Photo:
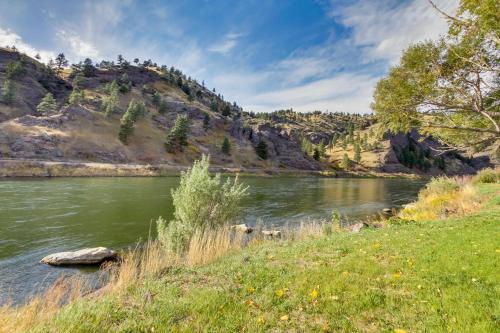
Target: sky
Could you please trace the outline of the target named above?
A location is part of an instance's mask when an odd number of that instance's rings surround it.
[[[447,31],[447,22],[426,0],[180,0],[173,1],[141,0],[60,1],[56,0],[0,0],[0,46],[14,45],[20,50],[32,56],[38,53],[45,62],[62,51],[71,62],[78,62],[88,57],[94,60],[115,60],[119,53],[130,61],[136,58],[176,67],[200,82],[204,80],[207,87],[213,87],[229,101],[235,101],[247,111],[264,112],[290,108],[302,112],[319,110],[364,113],[372,112],[369,107],[376,82],[388,72],[389,68],[397,63],[403,49],[414,42],[436,38]],[[455,12],[459,0],[434,0],[439,7],[449,13]]]

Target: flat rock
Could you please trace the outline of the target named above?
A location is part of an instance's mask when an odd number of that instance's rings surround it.
[[[246,224],[237,224],[239,225],[235,225],[231,226],[232,229],[238,231],[246,233],[251,233],[253,230],[254,229]]]
[[[98,264],[108,259],[113,259],[117,256],[116,252],[110,249],[103,247],[98,247],[94,248],[87,248],[72,252],[62,252],[51,254],[43,258],[40,262],[43,263],[56,266],[63,265],[89,265]]]
[[[360,223],[356,223],[347,227],[347,230],[352,233],[358,233],[364,228],[368,226],[365,223],[359,222]]]
[[[281,231],[277,230],[262,230],[262,234],[265,236],[273,238],[276,237],[278,238],[281,237]]]

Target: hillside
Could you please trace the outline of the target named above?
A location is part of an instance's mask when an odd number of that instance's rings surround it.
[[[420,138],[418,133],[391,135],[377,128],[373,116],[314,112],[303,115],[286,109],[268,114],[256,114],[245,112],[237,104],[225,101],[223,97],[175,69],[150,63],[132,65],[124,61],[121,65],[103,61],[97,66],[87,63],[74,65],[70,68],[55,69],[10,49],[0,49],[0,86],[5,88],[7,80],[14,88],[14,99],[7,103],[5,97],[0,104],[0,157],[4,160],[26,160],[161,165],[176,167],[188,166],[202,154],[211,154],[213,165],[226,168],[276,170],[307,170],[357,174],[378,173],[457,174],[474,173],[477,169],[488,165],[487,159],[467,159],[456,153],[441,155],[429,148],[439,146],[432,138]],[[168,151],[164,144],[167,135],[180,115],[187,115],[189,122],[186,145]],[[125,143],[119,139],[120,126],[128,107],[133,100],[145,103],[145,112],[133,123],[133,131]],[[370,135],[368,140],[372,147],[363,149],[360,162],[353,162],[347,167],[341,164],[344,152],[354,161],[354,138],[359,142],[364,135],[375,131],[379,134]],[[52,112],[43,114],[37,111],[37,106],[48,92],[54,96],[58,107]],[[104,112],[114,80],[119,89],[116,105],[110,113]],[[404,149],[411,151],[420,162],[418,166],[401,158]],[[351,141],[344,147],[330,144],[335,136],[347,138]],[[84,97],[69,105],[71,91],[81,92]],[[225,137],[229,140],[230,152],[221,152]],[[313,153],[318,148],[323,150],[319,157]],[[267,156],[256,154],[260,147]]]

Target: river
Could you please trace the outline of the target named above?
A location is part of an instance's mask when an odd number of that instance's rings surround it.
[[[159,215],[169,219],[173,213],[171,190],[178,185],[179,177],[158,178],[73,178],[0,180],[0,304],[8,299],[18,302],[50,285],[62,274],[80,272],[84,274],[95,274],[92,269],[50,267],[39,263],[40,258],[54,252],[74,250],[86,247],[104,246],[116,249],[130,245],[155,233],[154,222]],[[249,186],[250,195],[244,204],[245,212],[244,222],[252,225],[258,221],[278,227],[284,224],[293,224],[309,219],[328,218],[335,207],[352,221],[377,212],[386,207],[399,206],[415,199],[418,192],[426,182],[406,179],[344,179],[322,178],[270,178],[248,177],[241,180]]]

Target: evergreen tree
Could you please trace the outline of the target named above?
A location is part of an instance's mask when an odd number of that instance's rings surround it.
[[[208,113],[206,112],[204,112],[203,127],[206,132],[209,129],[210,125],[210,117]]]
[[[188,145],[189,120],[187,115],[178,115],[175,122],[174,126],[167,135],[165,142],[165,146],[167,151],[172,153],[178,150],[182,151],[184,146]]]
[[[72,82],[73,88],[73,89],[80,90],[83,88],[83,84],[85,80],[82,74],[80,73],[78,73],[74,78]]]
[[[6,78],[9,79],[15,79],[20,76],[26,73],[26,69],[25,69],[20,61],[9,61],[6,66],[5,68]]]
[[[15,98],[15,88],[13,82],[8,79],[4,82],[1,93],[2,98],[2,102],[8,105],[12,104],[14,102]]]
[[[223,108],[222,111],[222,116],[228,117],[229,115],[230,117],[230,107],[228,103],[226,103]]]
[[[129,92],[131,90],[132,84],[127,73],[123,73],[119,80],[119,88],[120,92],[125,93]]]
[[[321,156],[321,154],[318,147],[317,146],[314,150],[313,154],[313,158],[317,161],[319,161]]]
[[[255,149],[257,154],[261,159],[266,160],[268,157],[267,143],[261,138],[258,143]]]
[[[72,92],[70,95],[69,99],[69,103],[70,105],[74,105],[83,103],[85,99],[85,95],[83,90],[75,89],[74,88]]]
[[[351,165],[351,162],[347,154],[348,153],[344,153],[343,158],[340,165],[343,169],[349,169]]]
[[[361,160],[361,149],[359,144],[357,142],[354,146],[354,159],[358,164]]]
[[[90,58],[86,58],[83,63],[82,68],[82,72],[85,77],[90,77],[94,75],[95,73],[96,68],[94,66],[91,59]]]
[[[145,104],[142,102],[138,102],[134,99],[130,101],[130,102],[126,112],[122,117],[121,122],[119,134],[119,139],[125,144],[127,144],[129,136],[133,133],[135,123],[139,118],[143,116],[146,110]]]
[[[59,53],[61,54],[58,54],[55,60],[55,64],[54,64],[57,75],[58,73],[59,75],[62,70],[62,69],[68,65],[68,61],[65,57],[64,53]]]
[[[55,100],[52,94],[51,93],[47,93],[46,95],[37,106],[37,112],[41,115],[48,115],[56,112],[57,105]]]
[[[227,137],[224,137],[223,144],[222,142],[221,150],[224,154],[229,155],[230,155],[230,151],[231,147],[230,143]]]
[[[320,157],[324,157],[326,154],[326,145],[324,139],[322,139],[319,144],[317,148],[317,150],[319,154]]]
[[[214,112],[218,112],[218,104],[215,98],[214,97],[211,101],[211,110]]]
[[[167,112],[167,103],[162,99],[160,102],[160,103],[158,107],[158,112],[163,115],[164,114]]]
[[[128,137],[133,133],[134,127],[134,122],[132,114],[130,111],[130,106],[122,117],[120,123],[120,128],[118,136],[119,136],[120,141],[127,145],[128,142]]]
[[[301,141],[301,149],[305,154],[310,155],[313,149],[312,144],[308,138],[304,137],[303,137]]]
[[[339,137],[338,133],[334,133],[331,141],[331,146],[333,147],[337,144]]]
[[[160,106],[161,100],[161,95],[156,91],[155,91],[152,97],[152,101],[153,105],[154,105],[158,108]]]
[[[118,93],[119,95],[119,88],[118,84],[115,79],[109,86],[109,96],[105,98],[104,102],[102,106],[104,112],[107,117],[111,116],[115,110],[118,104],[119,98]]]

